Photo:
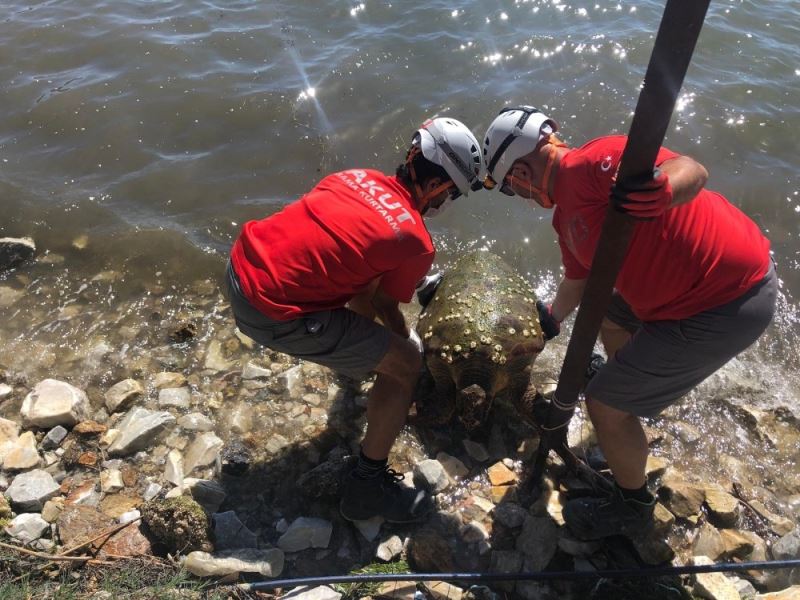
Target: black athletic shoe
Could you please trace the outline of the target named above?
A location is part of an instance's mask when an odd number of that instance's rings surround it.
[[[340,513],[344,518],[351,521],[364,520],[380,515],[387,521],[393,523],[407,523],[419,521],[425,518],[432,508],[430,501],[423,490],[408,487],[400,484],[404,476],[389,468],[375,478],[361,479],[354,476],[355,470],[349,472],[343,479],[341,488]]]
[[[635,537],[650,530],[653,525],[653,514],[657,500],[652,495],[650,501],[646,502],[623,498],[617,487],[610,497],[598,498],[580,498],[568,501],[563,510],[563,517],[568,527],[577,538],[584,540],[594,540],[615,535],[625,535],[629,537]]]

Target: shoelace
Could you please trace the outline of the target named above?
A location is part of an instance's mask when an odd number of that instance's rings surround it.
[[[398,483],[405,478],[404,474],[398,472],[391,468],[387,467],[384,472],[383,476],[386,481],[390,483]]]

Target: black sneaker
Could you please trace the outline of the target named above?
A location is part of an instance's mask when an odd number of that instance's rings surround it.
[[[419,521],[425,518],[430,511],[431,505],[423,490],[408,487],[400,484],[404,476],[389,468],[375,478],[361,479],[354,476],[355,470],[350,471],[343,479],[341,488],[340,513],[345,519],[352,521],[365,520],[380,515],[387,521],[393,523],[407,523]]]
[[[650,501],[646,502],[623,498],[617,487],[611,497],[597,498],[580,498],[568,501],[563,510],[563,518],[574,535],[582,540],[594,540],[615,535],[625,535],[629,537],[635,537],[649,531],[653,525],[653,514],[657,500],[652,495]]]

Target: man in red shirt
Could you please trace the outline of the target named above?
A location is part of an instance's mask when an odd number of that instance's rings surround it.
[[[585,391],[586,405],[602,450],[617,482],[613,497],[570,500],[563,511],[566,523],[576,535],[586,540],[640,531],[651,523],[655,500],[647,489],[644,470],[649,446],[639,418],[657,415],[754,342],[762,334],[774,314],[777,280],[769,253],[769,242],[754,223],[721,195],[704,188],[708,175],[703,165],[662,147],[652,177],[624,185],[614,182],[627,137],[619,136],[602,137],[572,150],[555,137],[557,123],[533,107],[504,108],[488,128],[483,148],[488,171],[484,186],[527,199],[535,207],[554,208],[553,225],[558,235],[565,272],[551,306],[538,305],[543,331],[551,337],[559,333],[561,322],[579,305],[609,202],[638,219],[624,263],[616,280],[614,296],[600,333],[609,360],[589,382]]]
[[[441,212],[459,196],[480,188],[481,156],[478,141],[466,126],[451,118],[437,118],[426,122],[415,134],[405,161],[392,177],[371,169],[352,169],[328,175],[299,200],[266,219],[246,223],[232,249],[227,274],[231,303],[238,328],[263,346],[326,366],[355,378],[375,370],[377,377],[367,402],[367,429],[356,468],[345,477],[339,511],[349,520],[363,520],[379,515],[392,522],[411,522],[423,517],[429,506],[422,491],[399,484],[403,476],[388,468],[388,453],[405,422],[422,365],[420,337],[408,327],[397,304],[411,301],[417,283],[425,277],[434,259],[434,247],[423,220]]]

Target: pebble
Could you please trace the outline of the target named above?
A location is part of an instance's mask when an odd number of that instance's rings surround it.
[[[207,416],[197,412],[194,412],[180,417],[177,422],[178,426],[187,431],[199,431],[206,432],[214,429],[214,422]]]
[[[130,405],[134,401],[144,393],[142,386],[139,382],[133,379],[126,379],[115,384],[107,390],[104,397],[106,406],[111,413],[118,411],[126,410]]]
[[[50,428],[59,425],[72,426],[89,417],[90,405],[85,392],[67,383],[53,379],[46,379],[36,384],[31,392],[25,397],[20,412],[25,427]]]
[[[43,470],[34,470],[17,475],[5,493],[14,508],[19,512],[33,512],[42,510],[45,502],[59,493],[60,487],[49,473]]]
[[[49,530],[50,524],[38,514],[34,513],[25,513],[19,515],[12,520],[5,528],[6,533],[20,542],[24,544],[28,544],[42,537],[45,532]]]
[[[327,548],[329,543],[333,528],[331,523],[323,519],[311,517],[300,517],[293,521],[286,532],[279,538],[277,543],[278,547],[287,552],[295,552],[310,548]]]
[[[68,433],[67,429],[60,425],[50,429],[40,444],[43,450],[53,450],[58,448]]]

